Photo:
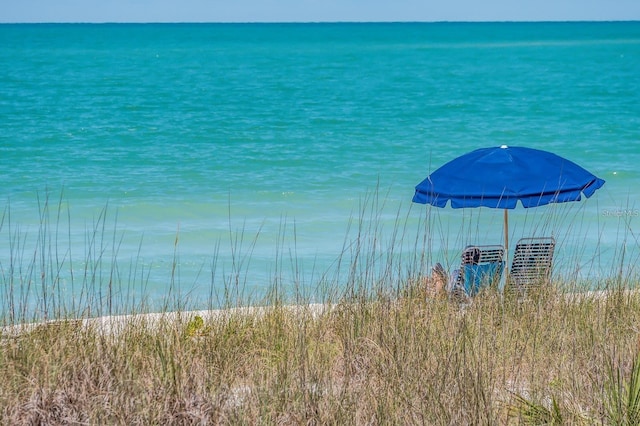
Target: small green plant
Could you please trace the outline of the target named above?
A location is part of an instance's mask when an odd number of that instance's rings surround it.
[[[185,335],[188,337],[193,337],[197,335],[202,334],[205,330],[204,321],[202,317],[197,315],[191,319],[187,324],[185,328]]]
[[[550,403],[550,407],[519,394],[513,394],[514,402],[508,406],[510,416],[517,418],[520,423],[526,425],[562,425],[564,422],[562,411],[556,398],[552,396]]]
[[[607,388],[607,416],[611,424],[630,426],[640,424],[640,353],[637,353],[634,357],[628,379],[625,376],[623,368],[620,364],[616,365],[611,364],[609,370],[610,379]]]

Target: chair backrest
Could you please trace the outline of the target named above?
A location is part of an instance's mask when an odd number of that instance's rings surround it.
[[[509,281],[511,287],[521,291],[525,291],[532,287],[550,282],[551,276],[553,258],[555,247],[555,239],[552,237],[543,237],[539,238],[521,238],[516,245],[511,268],[509,272]]]
[[[480,289],[497,283],[500,281],[504,267],[504,262],[503,260],[505,251],[503,246],[499,245],[489,245],[477,246],[467,246],[463,251],[461,257],[461,267],[457,279],[456,286],[463,289],[468,296],[473,296],[477,294]]]

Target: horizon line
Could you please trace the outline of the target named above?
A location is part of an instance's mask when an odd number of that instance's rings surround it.
[[[429,24],[452,23],[470,23],[474,24],[485,23],[635,23],[640,22],[640,19],[560,19],[538,20],[510,20],[507,19],[503,20],[391,20],[380,20],[358,21],[354,20],[316,21],[311,20],[307,21],[209,21],[94,21],[0,21],[0,25],[101,25],[136,24],[148,25],[177,24],[199,24],[203,25],[220,24],[273,24],[277,25],[288,24],[401,24]]]

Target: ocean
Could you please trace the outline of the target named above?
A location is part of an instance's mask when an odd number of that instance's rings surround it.
[[[426,272],[436,260],[453,269],[465,244],[500,244],[504,239],[502,212],[489,209],[437,209],[411,203],[415,186],[440,165],[475,148],[504,145],[523,146],[551,151],[566,157],[607,181],[604,187],[582,202],[509,211],[509,239],[553,234],[557,241],[554,276],[596,284],[637,273],[640,220],[640,22],[568,22],[556,23],[113,24],[0,24],[0,151],[1,155],[0,308],[4,317],[14,317],[21,306],[23,315],[46,316],[52,312],[115,313],[130,309],[205,308],[227,305],[235,297],[259,304],[275,290],[309,301],[324,300],[355,283],[393,292],[402,278]]]

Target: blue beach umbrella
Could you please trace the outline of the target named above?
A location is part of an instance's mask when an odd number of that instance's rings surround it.
[[[508,254],[508,209],[515,209],[519,201],[524,208],[535,207],[555,203],[580,201],[582,195],[589,197],[606,182],[578,165],[558,155],[545,151],[522,147],[510,147],[503,145],[499,147],[478,149],[451,160],[436,170],[416,186],[413,202],[432,205],[438,207],[445,207],[449,201],[452,208],[484,207],[504,209],[505,247]]]

